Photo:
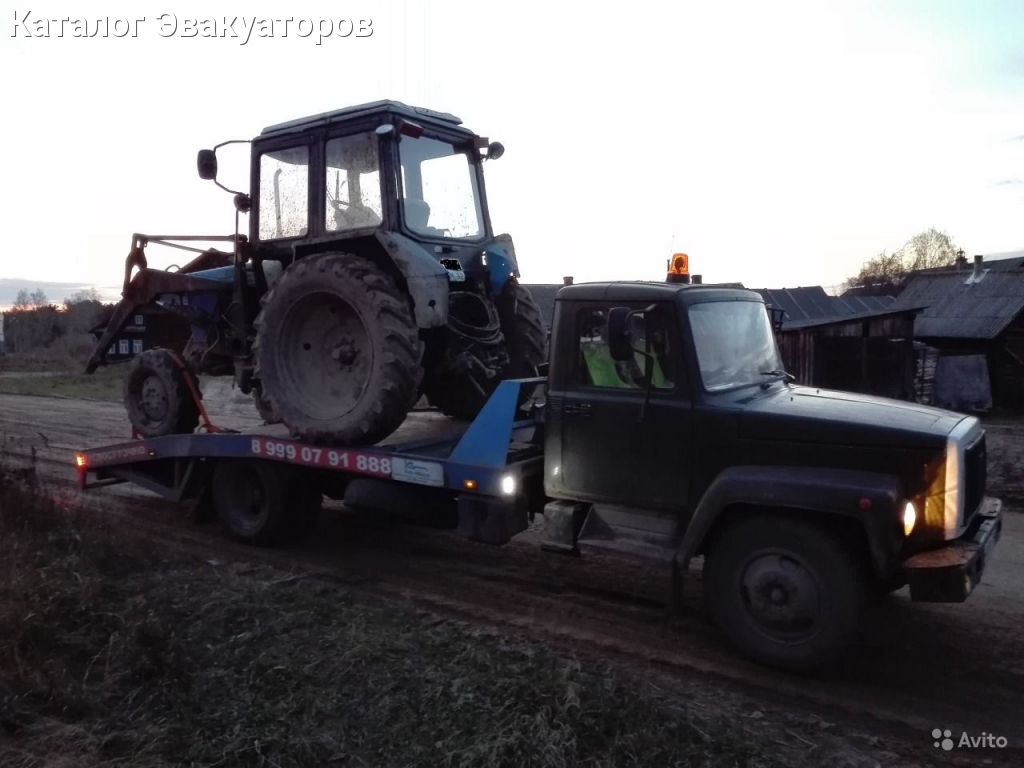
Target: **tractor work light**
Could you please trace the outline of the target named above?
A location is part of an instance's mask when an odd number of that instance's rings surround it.
[[[669,261],[666,282],[675,283],[690,283],[690,276],[688,264],[688,255],[684,253],[675,253]]]
[[[903,516],[903,527],[905,536],[909,536],[915,527],[917,516],[916,510],[912,502],[908,501],[905,506]]]

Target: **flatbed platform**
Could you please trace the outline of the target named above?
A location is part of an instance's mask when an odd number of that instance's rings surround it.
[[[542,426],[536,418],[517,419],[521,386],[543,383],[543,378],[503,381],[471,424],[457,423],[434,412],[413,412],[397,432],[378,445],[338,447],[293,440],[280,425],[241,432],[220,431],[141,438],[79,451],[75,455],[79,486],[83,491],[128,481],[176,502],[202,496],[216,480],[218,465],[244,463],[258,474],[288,473],[288,482],[307,489],[314,486],[321,494],[343,499],[351,480],[365,479],[401,485],[411,492],[418,488],[449,494],[460,506],[460,527],[479,528],[464,516],[486,516],[496,508],[515,511],[517,529],[520,515],[530,516],[543,492]]]

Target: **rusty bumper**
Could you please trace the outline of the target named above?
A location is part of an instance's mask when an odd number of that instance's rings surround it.
[[[945,547],[916,554],[903,563],[910,587],[912,600],[928,602],[962,602],[967,598],[980,581],[989,557],[1000,537],[1002,524],[1001,501],[986,496],[969,531],[964,537],[950,542]]]

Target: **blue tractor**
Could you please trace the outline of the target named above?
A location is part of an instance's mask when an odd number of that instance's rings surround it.
[[[134,358],[124,385],[125,405],[136,432],[148,436],[193,431],[198,423],[197,374],[230,375],[243,391],[251,393],[267,421],[282,421],[296,438],[342,445],[377,442],[395,430],[421,395],[452,418],[472,419],[502,378],[534,376],[545,355],[545,331],[536,302],[518,281],[519,270],[511,237],[492,232],[484,186],[483,163],[501,156],[503,147],[466,129],[455,116],[384,100],[270,126],[251,142],[250,191],[235,192],[217,182],[217,148],[199,151],[199,175],[234,193],[237,234],[217,237],[136,235],[126,264],[123,297],[87,365],[90,372],[103,363],[111,341],[141,307],[154,304],[183,318],[180,335]],[[199,255],[176,271],[147,268],[145,246],[158,243],[194,250]],[[223,241],[231,248],[191,249],[189,241]],[[248,215],[248,235],[239,233],[238,221]]]

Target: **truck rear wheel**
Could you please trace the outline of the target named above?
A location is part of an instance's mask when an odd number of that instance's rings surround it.
[[[749,517],[729,525],[714,540],[705,558],[704,573],[705,601],[711,613],[732,644],[749,657],[767,665],[807,672],[833,662],[858,634],[866,606],[867,584],[863,567],[852,551],[832,532],[790,517]]]
[[[268,409],[297,437],[316,442],[345,444],[378,442],[400,426],[416,400],[421,373],[421,344],[409,303],[387,274],[367,259],[342,253],[325,253],[299,259],[289,267],[262,300],[262,309],[256,320],[255,368]]]
[[[508,364],[495,377],[489,378],[473,368],[458,377],[447,376],[429,379],[425,392],[431,404],[447,415],[457,419],[472,420],[502,380],[535,376],[546,355],[546,332],[541,311],[528,289],[512,280],[496,302],[508,357]]]
[[[263,546],[273,546],[297,540],[310,530],[321,507],[322,497],[315,483],[311,484],[288,467],[270,462],[238,460],[222,460],[216,465],[212,480],[212,505],[230,537],[243,542]]]
[[[145,351],[134,358],[124,381],[123,400],[129,419],[137,433],[145,437],[154,437],[171,434],[192,433],[199,422],[199,411],[186,380],[191,374],[179,366],[169,350],[156,348]],[[198,386],[193,377],[192,382],[198,392]]]

